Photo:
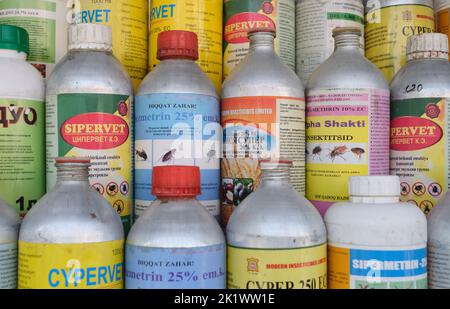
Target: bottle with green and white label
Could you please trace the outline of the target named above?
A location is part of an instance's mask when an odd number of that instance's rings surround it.
[[[8,205],[0,198],[0,289],[14,289],[17,285],[17,248],[18,232],[20,220],[17,212]]]
[[[19,211],[22,218],[45,192],[45,172],[44,165],[45,161],[44,138],[44,103],[45,89],[44,80],[36,69],[26,61],[29,50],[29,36],[26,30],[15,26],[5,25],[0,25],[0,156],[0,197]]]

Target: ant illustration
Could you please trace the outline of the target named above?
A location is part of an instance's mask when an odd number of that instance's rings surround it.
[[[347,146],[343,145],[344,146],[338,146],[331,150],[332,149],[327,149],[329,150],[329,154],[326,156],[331,158],[333,163],[337,156],[338,157],[339,157],[343,159],[343,160],[347,160],[343,157],[344,154],[348,152],[348,150]]]

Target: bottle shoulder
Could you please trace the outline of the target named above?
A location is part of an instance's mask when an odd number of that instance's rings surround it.
[[[0,199],[0,244],[16,241],[18,236],[18,231],[20,223],[19,215],[15,210]]]
[[[74,190],[69,187],[58,186],[45,195],[28,213],[23,220],[20,232],[20,240],[28,242],[47,243],[68,243],[99,242],[124,239],[124,233],[121,219],[112,206],[97,192],[89,187],[85,190]]]
[[[82,52],[69,52],[64,57],[56,66],[52,73],[47,80],[47,95],[51,95],[61,93],[109,93],[129,95],[133,95],[133,87],[131,79],[123,65],[111,54],[100,52],[91,52],[86,51]]]
[[[0,97],[6,97],[24,99],[28,99],[44,101],[45,95],[45,82],[38,70],[33,66],[24,60],[4,58],[0,58],[0,67],[2,74],[0,85]]]

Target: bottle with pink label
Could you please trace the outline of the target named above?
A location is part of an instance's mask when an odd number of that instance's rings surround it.
[[[335,43],[335,51],[312,75],[307,85],[306,130],[307,154],[306,173],[307,182],[306,191],[306,196],[319,210],[323,215],[332,203],[348,200],[348,193],[347,184],[350,176],[378,175],[385,175],[389,173],[389,87],[381,72],[360,53],[360,38],[362,34],[360,28],[335,28],[333,32]]]

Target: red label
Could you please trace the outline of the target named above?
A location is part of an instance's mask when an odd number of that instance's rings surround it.
[[[441,140],[443,136],[443,132],[440,126],[439,126],[433,121],[423,118],[406,116],[397,118],[391,121],[391,149],[399,151],[418,150],[424,149],[433,146]]]
[[[268,17],[264,15],[257,13],[244,12],[232,16],[227,22],[225,26],[224,33],[224,39],[229,43],[233,44],[240,43],[244,43],[248,42],[247,34],[249,30],[257,28],[275,28],[274,22]]]
[[[127,123],[121,117],[106,113],[88,113],[75,116],[65,121],[61,127],[61,136],[65,142],[75,147],[85,149],[110,149],[118,147],[127,141],[129,134],[129,128]]]

